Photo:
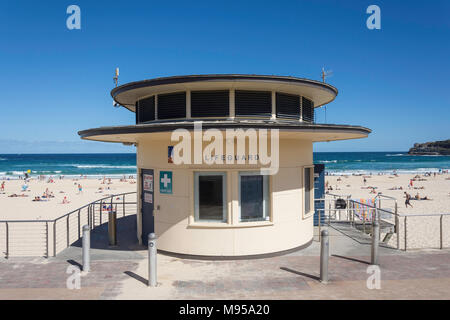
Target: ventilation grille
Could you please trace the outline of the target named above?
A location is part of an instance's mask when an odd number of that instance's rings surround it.
[[[167,119],[186,118],[186,92],[180,92],[176,93],[168,94],[158,95],[158,119]]]
[[[265,116],[270,117],[272,109],[271,104],[271,92],[259,91],[235,91],[235,112],[236,116]]]
[[[285,118],[300,119],[300,96],[288,94],[276,93],[276,113],[277,117]]]
[[[302,115],[303,121],[314,123],[314,102],[304,97],[302,97]]]
[[[140,123],[155,120],[155,97],[153,96],[148,98],[144,99],[138,101],[136,105],[136,123]]]
[[[229,91],[191,91],[191,117],[225,117],[229,116]]]

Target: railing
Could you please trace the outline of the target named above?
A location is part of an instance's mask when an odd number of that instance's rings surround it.
[[[81,238],[82,226],[88,224],[91,230],[107,221],[107,214],[112,210],[116,212],[118,218],[136,214],[137,209],[136,192],[130,192],[113,195],[94,201],[53,220],[0,220],[0,249],[4,254],[6,258],[13,256],[41,256],[48,257],[51,255],[55,256],[60,252],[68,247],[73,243]]]
[[[399,233],[399,237],[398,241],[401,242],[404,250],[412,249],[431,248],[442,249],[450,247],[450,213],[431,213],[427,214],[399,214],[400,228],[404,231]]]
[[[415,249],[426,249],[431,248],[442,249],[450,247],[450,213],[408,214],[402,214],[398,213],[398,204],[396,199],[392,197],[380,194],[375,197],[374,205],[366,203],[362,203],[356,200],[350,199],[350,196],[327,194],[328,198],[318,199],[314,199],[317,201],[324,201],[323,209],[317,209],[317,211],[324,211],[325,223],[329,225],[333,222],[346,222],[355,227],[359,227],[365,233],[371,231],[373,219],[377,218],[380,225],[381,233],[385,233],[391,236],[384,241],[388,245],[395,248],[404,250]],[[336,209],[335,203],[338,198],[346,200],[346,209]],[[320,238],[320,229],[322,224],[319,218],[319,240]]]

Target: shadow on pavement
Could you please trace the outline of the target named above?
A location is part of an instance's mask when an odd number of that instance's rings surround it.
[[[321,279],[317,276],[316,276],[308,274],[301,272],[285,267],[280,267],[280,269],[298,275],[310,278],[314,280],[315,280],[319,281]]]
[[[148,282],[147,279],[144,278],[133,272],[129,271],[126,271],[123,273],[141,282],[145,285],[147,286]]]
[[[344,259],[351,261],[357,262],[365,264],[370,265],[370,262],[362,260],[361,260],[354,258],[342,256],[334,254],[331,255],[331,256],[339,258]]]
[[[94,249],[100,249],[124,251],[125,250],[143,250],[145,246],[140,246],[138,243],[137,236],[136,215],[131,215],[123,217],[117,217],[117,246],[109,246],[108,231],[108,221],[99,226],[95,227],[91,232],[90,236],[91,248]],[[79,239],[70,246],[81,248],[82,246],[82,239]]]

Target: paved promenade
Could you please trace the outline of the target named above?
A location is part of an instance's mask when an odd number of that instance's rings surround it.
[[[319,242],[314,242],[308,249],[287,255],[265,259],[226,261],[202,261],[179,259],[158,254],[158,287],[149,289],[146,285],[147,271],[146,251],[125,241],[127,248],[120,247],[111,251],[94,244],[96,248],[92,250],[91,272],[80,277],[80,289],[68,289],[66,283],[70,274],[66,273],[69,266],[78,266],[81,262],[81,251],[78,245],[71,247],[55,258],[20,258],[0,259],[0,299],[450,299],[450,250],[435,250],[404,252],[386,248],[380,248],[381,289],[368,289],[366,285],[370,258],[370,247],[368,239],[350,230],[337,230],[330,227],[330,249],[331,255],[329,264],[330,282],[326,285],[319,282]],[[98,241],[105,241],[100,236]]]

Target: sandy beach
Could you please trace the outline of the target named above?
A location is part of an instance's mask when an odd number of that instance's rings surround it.
[[[373,199],[379,191],[384,195],[397,198],[398,204],[398,213],[405,213],[427,214],[432,213],[446,213],[450,212],[450,174],[440,174],[428,176],[413,174],[400,174],[398,175],[375,175],[353,176],[326,176],[325,180],[332,189],[328,193],[340,195],[351,195],[351,199]],[[412,207],[405,208],[405,191],[414,198],[418,192],[420,198],[426,197],[432,200],[411,200]],[[382,204],[391,207],[393,202],[386,201]],[[412,178],[412,187],[408,186]],[[371,186],[375,188],[375,193],[373,193]]]
[[[5,181],[5,190],[0,192],[0,220],[37,220],[54,219],[93,201],[114,194],[136,191],[136,179],[126,179],[126,181],[120,181],[120,179],[111,179],[111,183],[108,184],[108,180],[103,184],[103,179],[72,179],[66,178],[62,180],[55,179],[53,183],[32,179],[28,183],[28,187],[27,191],[22,191],[23,180],[13,180]],[[47,188],[49,192],[53,193],[54,198],[43,199],[46,201],[31,201],[37,196],[42,197]],[[22,195],[22,193],[27,197],[9,197],[13,194]],[[81,194],[78,189],[78,183],[83,187]],[[65,196],[70,203],[62,203]]]
[[[28,220],[53,219],[78,208],[92,201],[114,194],[136,191],[136,179],[127,179],[123,182],[118,179],[111,179],[111,184],[107,181],[103,184],[103,179],[71,179],[67,178],[62,180],[55,179],[53,183],[32,179],[28,183],[28,190],[22,193],[23,180],[13,180],[5,181],[5,190],[0,193],[0,219]],[[351,195],[351,199],[370,199],[375,197],[377,192],[381,192],[385,195],[397,198],[398,202],[398,209],[400,213],[448,213],[450,206],[450,174],[433,175],[426,177],[421,174],[419,179],[416,174],[399,174],[398,176],[388,175],[342,176],[326,176],[325,180],[331,188],[330,193],[341,195]],[[411,200],[412,207],[405,208],[404,190],[413,197],[418,193],[421,198],[426,197],[433,200]],[[54,194],[54,198],[44,199],[46,201],[31,201],[37,196],[42,196],[47,189]],[[28,197],[9,197],[13,194],[23,194]],[[386,201],[383,206],[392,206],[392,202]],[[78,184],[82,185],[82,193],[78,192]],[[69,203],[62,204],[64,197],[68,199]],[[410,179],[413,179],[413,187],[409,187]],[[371,187],[375,187],[375,194],[371,192]],[[396,186],[397,190],[390,190]]]

